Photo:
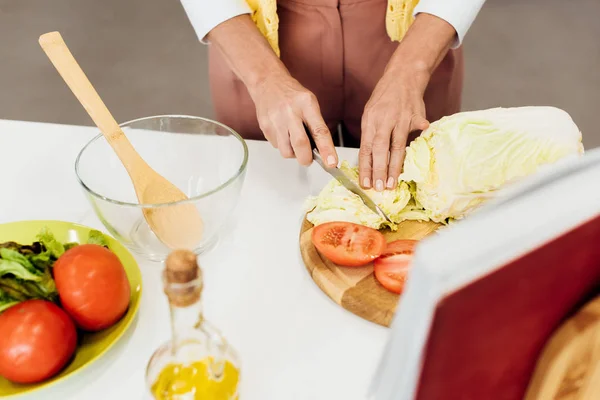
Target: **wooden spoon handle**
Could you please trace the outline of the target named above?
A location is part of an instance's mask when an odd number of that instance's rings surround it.
[[[83,106],[94,122],[107,137],[107,140],[114,140],[119,138],[123,133],[121,129],[111,114],[79,65],[63,40],[59,32],[51,32],[40,36],[39,41],[42,48],[63,79]]]
[[[40,36],[39,41],[42,48],[65,82],[69,87],[97,126],[101,131],[125,167],[132,179],[137,182],[136,191],[140,184],[138,177],[145,174],[142,172],[149,169],[145,168],[145,162],[135,150],[110,112],[77,62],[68,48],[59,32],[51,32]]]

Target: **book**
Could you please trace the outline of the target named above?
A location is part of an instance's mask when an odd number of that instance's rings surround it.
[[[369,398],[376,400],[509,400],[523,398],[541,350],[553,332],[567,317],[598,292],[600,284],[600,149],[595,149],[580,157],[567,159],[545,168],[512,186],[467,218],[423,240],[417,247],[408,281],[400,300],[385,349],[369,390]]]

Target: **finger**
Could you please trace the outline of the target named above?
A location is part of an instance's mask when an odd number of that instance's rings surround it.
[[[289,127],[289,135],[294,154],[300,165],[309,166],[312,161],[312,151],[308,137],[303,125],[302,120],[300,118],[293,120]]]
[[[279,147],[278,145],[278,141],[277,134],[273,132],[273,130],[269,131],[263,131],[264,135],[267,140],[272,146],[272,147],[277,149]]]
[[[259,127],[261,130],[265,138],[274,148],[278,148],[277,134],[271,123],[267,122],[264,122],[259,120]]]
[[[277,139],[278,143],[278,148],[280,153],[283,158],[293,158],[295,157],[295,153],[291,144],[290,139],[286,132],[285,136],[283,134]]]
[[[414,114],[411,119],[410,127],[409,128],[409,132],[420,130],[421,131],[426,129],[430,126],[428,120],[421,115],[417,114]]]
[[[279,150],[279,152],[283,158],[295,158],[294,152],[294,148],[293,150],[292,145],[290,142],[290,137],[288,133],[287,129],[283,128],[285,129],[279,131],[279,135],[277,137],[277,147]]]
[[[372,159],[373,171],[373,175],[372,177],[375,190],[379,191],[383,191],[386,186],[389,158],[390,142],[391,132],[393,128],[386,125],[378,127],[373,143]]]
[[[288,130],[286,125],[280,122],[275,129],[273,129],[276,133],[275,137],[276,137],[277,148],[278,148],[280,153],[283,158],[294,158],[295,156],[294,151],[291,144],[289,135]]]
[[[358,152],[358,179],[361,186],[365,189],[370,189],[372,183],[371,179],[373,172],[373,139],[375,136],[375,129],[367,112],[364,112],[361,123],[360,148]]]
[[[408,127],[397,125],[392,133],[390,148],[390,154],[388,172],[388,179],[386,185],[387,189],[394,189],[397,184],[399,175],[400,175],[405,154]]]
[[[332,167],[338,165],[338,158],[331,134],[321,114],[318,102],[315,96],[311,96],[308,102],[303,109],[303,117],[315,142],[320,155],[327,164]]]

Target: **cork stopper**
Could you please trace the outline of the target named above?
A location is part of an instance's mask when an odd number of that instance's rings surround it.
[[[180,307],[186,307],[191,305],[199,300],[202,290],[202,278],[201,271],[198,265],[196,254],[188,250],[175,250],[169,254],[165,262],[166,267],[164,272],[165,292],[171,304]]]

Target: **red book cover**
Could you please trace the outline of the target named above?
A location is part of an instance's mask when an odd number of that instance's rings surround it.
[[[578,226],[492,272],[441,298],[435,309],[432,325],[424,349],[423,360],[416,390],[416,400],[515,400],[523,398],[538,358],[546,342],[562,321],[598,292],[600,281],[600,216]]]

